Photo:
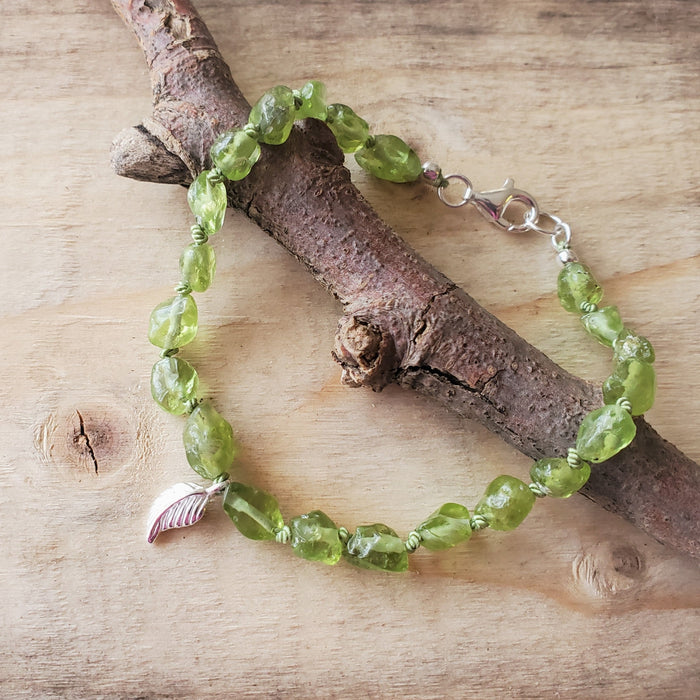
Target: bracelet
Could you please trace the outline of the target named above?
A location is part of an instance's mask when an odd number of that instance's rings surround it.
[[[368,124],[345,104],[326,104],[324,84],[311,80],[298,91],[280,85],[266,92],[251,110],[248,122],[242,129],[221,133],[209,150],[214,167],[199,174],[188,189],[188,202],[197,222],[191,227],[192,241],[179,257],[180,279],[175,295],[155,308],[150,316],[148,340],[163,350],[151,373],[151,393],[157,404],[169,413],[187,416],[183,437],[187,461],[198,475],[213,482],[208,486],[180,482],[157,496],[148,516],[148,542],[153,542],[161,531],[193,525],[203,517],[205,509],[214,495],[223,495],[223,508],[240,532],[248,538],[289,543],[296,556],[333,565],[342,558],[360,568],[400,572],[408,570],[408,556],[421,545],[430,550],[444,550],[466,541],[477,531],[487,528],[506,531],[516,528],[528,515],[538,497],[568,498],[585,484],[590,475],[590,463],[603,463],[632,442],[637,429],[632,418],[649,410],[655,395],[654,349],[648,340],[625,327],[615,306],[598,307],[604,293],[587,266],[579,262],[570,246],[571,228],[557,216],[541,212],[535,199],[508,179],[500,189],[477,192],[468,177],[458,174],[444,175],[436,162],[423,163],[404,141],[393,135],[370,135]],[[394,182],[412,182],[421,178],[434,187],[441,201],[451,208],[472,204],[486,218],[505,231],[533,231],[549,236],[562,267],[556,284],[563,309],[580,315],[585,330],[601,344],[614,348],[614,369],[603,385],[604,405],[585,416],[567,456],[539,459],[530,468],[530,484],[505,474],[491,481],[471,514],[464,505],[444,503],[403,539],[385,524],[358,526],[353,534],[317,510],[284,521],[276,498],[262,489],[230,480],[229,473],[237,451],[231,424],[218,413],[210,401],[198,398],[198,376],[194,367],[177,353],[196,337],[199,311],[192,293],[207,291],[215,275],[215,253],[207,239],[222,229],[227,203],[225,182],[244,179],[261,156],[261,144],[277,145],[286,142],[295,121],[308,118],[320,119],[328,125],[343,153],[354,153],[357,164],[374,176]]]

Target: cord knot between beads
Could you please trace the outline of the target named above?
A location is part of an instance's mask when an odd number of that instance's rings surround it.
[[[420,546],[422,541],[422,537],[418,532],[414,530],[409,533],[406,539],[405,544],[405,548],[407,552],[411,553],[417,550]]]
[[[483,529],[487,528],[489,525],[487,518],[478,514],[474,514],[470,519],[470,526],[472,531],[476,532]]]
[[[276,542],[283,544],[287,544],[291,538],[291,531],[288,525],[284,525],[283,527],[276,530],[275,534],[275,538]]]

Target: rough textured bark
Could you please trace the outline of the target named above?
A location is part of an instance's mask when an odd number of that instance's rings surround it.
[[[334,140],[324,125],[310,121],[294,129],[286,145],[264,149],[264,155],[246,180],[228,186],[230,204],[241,209],[288,250],[343,304],[344,314],[339,323],[334,355],[343,368],[343,381],[352,386],[364,385],[379,390],[390,381],[431,396],[461,415],[478,420],[531,458],[565,454],[585,413],[601,404],[600,390],[566,372],[500,322],[410,249],[376,214],[352,184]],[[152,181],[187,184],[194,173],[208,166],[208,147],[219,132],[245,124],[249,106],[237,88],[206,27],[189,2],[158,0],[132,2],[114,0],[113,5],[138,37],[150,69],[154,98],[153,116],[139,126],[120,132],[113,145],[113,164],[118,174]],[[628,519],[659,540],[693,556],[700,556],[700,468],[660,436],[642,419],[637,419],[638,435],[632,446],[595,469],[583,492],[604,507]]]

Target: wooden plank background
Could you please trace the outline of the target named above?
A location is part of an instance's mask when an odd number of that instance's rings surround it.
[[[169,293],[190,222],[183,189],[121,180],[109,170],[109,142],[119,130],[149,114],[148,73],[135,41],[106,0],[3,1],[0,59],[3,242],[0,260],[1,324],[0,512],[3,528],[0,696],[10,698],[463,698],[694,698],[700,696],[698,563],[665,548],[582,497],[538,503],[532,516],[514,534],[483,532],[464,547],[439,556],[420,550],[404,577],[309,564],[276,545],[242,538],[217,508],[197,527],[146,545],[144,521],[153,496],[175,481],[192,478],[181,447],[181,421],[154,408],[148,392],[149,369],[157,354],[144,337],[148,313]],[[699,342],[700,18],[697,3],[677,0],[436,2],[199,2],[201,12],[249,101],[274,84],[300,85],[312,76],[327,82],[330,99],[354,105],[378,133],[398,133],[450,171],[465,172],[482,190],[498,186],[507,175],[574,226],[575,248],[603,282],[609,299],[657,347],[659,390],[651,424],[693,458],[700,459]],[[187,354],[199,368],[206,392],[232,421],[243,448],[239,477],[276,493],[287,516],[319,507],[346,526],[381,521],[404,533],[445,500],[475,504],[488,481],[501,472],[527,475],[528,460],[485,431],[412,394],[391,389],[379,394],[342,387],[330,354],[339,308],[295,261],[238,213],[232,212],[216,241],[219,276],[201,302],[202,330]],[[425,188],[374,182],[357,172],[357,181],[377,209],[420,253],[562,366],[592,380],[603,380],[611,362],[558,307],[553,288],[557,267],[545,238],[501,235],[472,211],[446,211]]]

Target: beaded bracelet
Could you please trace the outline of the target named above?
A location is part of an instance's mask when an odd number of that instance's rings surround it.
[[[601,463],[628,446],[637,432],[632,416],[640,415],[651,407],[655,395],[654,351],[649,341],[624,326],[616,306],[597,307],[604,293],[588,267],[578,261],[570,246],[571,228],[556,216],[541,212],[535,200],[508,180],[497,190],[476,192],[468,178],[459,174],[445,175],[434,162],[421,163],[413,149],[394,135],[370,135],[368,124],[344,104],[326,105],[324,84],[312,80],[297,91],[281,85],[267,91],[253,107],[245,128],[220,134],[209,151],[214,167],[199,174],[188,189],[188,201],[197,223],[191,227],[193,240],[180,257],[180,282],[173,297],[156,307],[150,316],[149,341],[163,350],[151,373],[151,390],[154,400],[170,414],[187,414],[183,438],[187,460],[196,473],[213,483],[207,487],[191,483],[178,483],[162,493],[154,502],[148,518],[148,541],[152,543],[161,531],[192,525],[202,518],[211,497],[223,493],[223,508],[241,533],[248,538],[289,543],[296,556],[333,565],[342,558],[361,568],[399,572],[408,570],[408,555],[421,545],[430,550],[443,550],[469,540],[473,532],[488,528],[507,531],[516,528],[530,512],[537,497],[568,498],[585,484],[590,475],[590,462]],[[230,480],[228,473],[237,452],[232,427],[207,400],[198,399],[198,374],[192,365],[176,354],[197,335],[198,311],[192,292],[206,292],[215,274],[215,254],[207,239],[221,229],[227,205],[225,182],[244,179],[261,156],[260,143],[275,145],[285,143],[296,119],[317,118],[327,123],[343,153],[354,153],[359,165],[374,176],[394,182],[411,182],[423,177],[448,207],[472,204],[494,224],[509,231],[534,231],[548,235],[563,266],[558,278],[558,295],[564,310],[581,314],[582,325],[597,341],[614,349],[614,371],[603,384],[604,405],[585,416],[566,458],[542,458],[532,465],[529,484],[504,474],[491,482],[471,515],[465,506],[451,502],[442,505],[403,539],[384,524],[358,526],[352,535],[318,510],[292,518],[285,524],[275,497],[259,488]]]

